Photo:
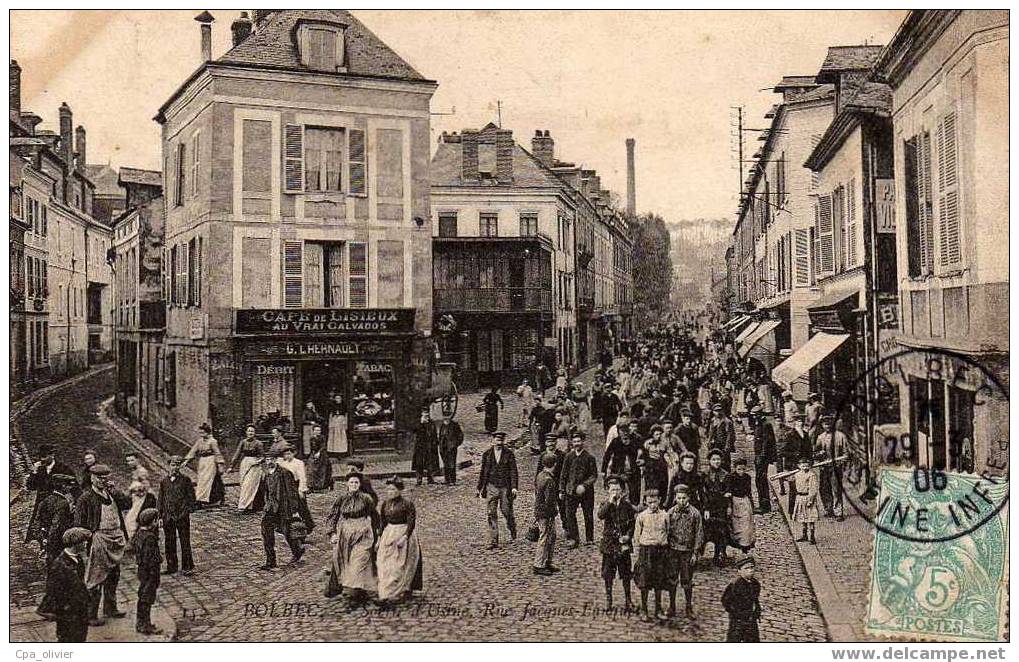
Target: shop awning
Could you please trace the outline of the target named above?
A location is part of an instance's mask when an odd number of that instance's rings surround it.
[[[735,342],[737,346],[741,343],[760,326],[760,322],[754,322],[749,324],[744,330],[735,337]]]
[[[808,372],[833,352],[851,336],[847,334],[832,334],[821,332],[813,336],[787,359],[775,367],[772,371],[772,380],[784,388],[791,388],[792,382]]]
[[[749,316],[744,315],[738,316],[730,320],[722,326],[722,329],[728,332],[734,332],[747,322],[750,321]]]
[[[777,327],[781,324],[781,320],[766,320],[757,325],[753,332],[746,336],[740,345],[738,351],[740,357],[745,357],[750,351],[757,344]]]
[[[836,307],[852,297],[851,305],[855,308],[859,306],[859,291],[842,291],[836,291],[824,294],[818,299],[807,306],[808,310],[821,310]]]

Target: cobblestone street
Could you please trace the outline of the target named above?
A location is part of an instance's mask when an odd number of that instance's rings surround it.
[[[550,578],[531,574],[532,545],[522,538],[510,543],[505,532],[500,550],[487,550],[484,503],[474,493],[478,461],[460,475],[457,486],[408,486],[407,496],[417,504],[419,530],[425,557],[425,593],[396,611],[380,612],[374,607],[348,613],[342,601],[322,598],[322,572],[328,561],[328,540],[320,528],[313,533],[304,559],[297,565],[286,564],[287,552],[281,552],[282,568],[268,573],[257,569],[262,561],[258,514],[241,514],[229,507],[198,512],[191,521],[198,571],[194,577],[164,577],[157,600],[178,623],[177,639],[188,641],[476,640],[723,641],[726,619],[719,601],[723,586],[734,576],[734,570],[702,567],[695,575],[695,620],[669,628],[641,623],[636,615],[604,613],[598,547],[557,548],[555,562],[563,572]],[[780,513],[757,517],[759,577],[763,585],[761,635],[765,641],[816,641],[828,638],[798,552]],[[112,374],[107,372],[64,390],[20,420],[20,432],[29,452],[45,439],[60,446],[60,455],[73,463],[84,448],[93,447],[123,477],[122,446],[96,419],[94,414],[111,389]],[[32,500],[29,495],[12,505],[12,608],[35,606],[42,590],[43,568],[34,551],[21,543]],[[487,444],[479,414],[474,411],[478,395],[466,395],[460,407],[466,439],[462,457],[476,456]],[[522,532],[532,515],[535,460],[526,450],[518,452],[522,487],[515,508]],[[334,497],[315,493],[309,502],[316,521],[322,522]],[[136,574],[128,561],[121,584],[125,597],[136,592]],[[502,421],[511,424],[519,414],[517,397],[510,392]],[[599,458],[603,447],[599,425],[588,446]],[[227,504],[236,500],[236,487],[227,487]],[[298,604],[311,613],[298,613]]]

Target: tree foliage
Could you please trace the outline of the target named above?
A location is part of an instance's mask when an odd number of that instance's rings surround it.
[[[654,213],[638,216],[633,222],[633,255],[632,264],[634,297],[634,316],[638,325],[643,327],[661,320],[669,309],[673,272],[670,236],[664,220]]]

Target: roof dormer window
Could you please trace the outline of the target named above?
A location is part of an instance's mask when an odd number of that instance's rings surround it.
[[[301,64],[313,70],[333,73],[338,72],[342,73],[347,72],[345,54],[345,25],[337,23],[317,22],[299,22],[297,33]]]

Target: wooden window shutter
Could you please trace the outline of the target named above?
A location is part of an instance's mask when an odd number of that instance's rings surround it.
[[[167,406],[174,407],[177,401],[177,392],[176,388],[177,376],[177,352],[169,352],[167,355],[165,372],[166,378],[166,387],[165,396]]]
[[[352,242],[348,244],[349,253],[348,260],[348,272],[349,304],[351,308],[366,308],[368,304],[368,244],[361,242]]]
[[[847,220],[846,243],[847,267],[852,267],[857,264],[858,256],[858,229],[856,213],[855,179],[850,179],[846,191],[846,214]]]
[[[833,208],[831,195],[823,195],[818,197],[818,245],[819,273],[831,273],[835,270]]]
[[[939,239],[939,262],[942,267],[951,268],[961,265],[961,226],[958,184],[958,160],[956,112],[951,112],[944,116],[939,124],[937,132],[938,166],[938,217]]]
[[[303,306],[303,241],[283,241],[283,308],[299,308]]]
[[[351,195],[366,195],[367,180],[366,167],[366,152],[365,131],[358,129],[349,129],[348,134],[348,148],[349,190]]]
[[[174,202],[176,206],[182,205],[184,201],[186,162],[186,145],[182,142],[177,145],[176,168],[176,175],[174,195]]]
[[[284,133],[284,148],[285,192],[302,192],[304,188],[304,125],[287,124]]]
[[[933,257],[932,171],[931,158],[931,140],[930,133],[925,131],[919,136],[918,145],[918,187],[919,235],[920,275],[926,275],[932,271]]]

